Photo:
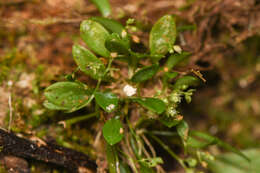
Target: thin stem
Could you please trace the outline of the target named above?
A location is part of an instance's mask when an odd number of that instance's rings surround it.
[[[12,98],[10,93],[8,100],[9,110],[10,114],[9,112],[9,119],[8,132],[10,132],[12,123],[13,112],[12,105]]]
[[[59,124],[63,124],[65,128],[67,126],[71,126],[71,125],[81,121],[86,120],[93,117],[97,116],[99,112],[95,112],[93,113],[77,117],[63,121],[60,121]]]
[[[177,155],[165,144],[157,137],[149,133],[150,136],[160,145],[171,155],[174,159],[178,161],[181,166],[186,170],[187,168],[182,159]]]

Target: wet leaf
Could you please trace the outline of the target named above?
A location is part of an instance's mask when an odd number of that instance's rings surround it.
[[[101,13],[103,15],[101,16],[108,17],[111,13],[111,8],[108,0],[91,0],[97,7]]]
[[[95,79],[98,79],[102,77],[105,70],[105,67],[101,60],[99,59],[93,54],[90,51],[79,45],[74,45],[72,49],[73,58],[81,71]]]
[[[124,32],[124,26],[115,20],[107,18],[101,17],[91,17],[90,19],[99,23],[105,27],[108,31],[112,33],[116,33],[120,35],[121,37],[123,30]]]
[[[175,83],[173,87],[175,88],[173,89],[180,90],[184,90],[191,86],[197,86],[199,83],[200,82],[199,79],[193,76],[184,76],[180,78],[179,78]]]
[[[155,64],[154,65],[146,67],[141,68],[141,69],[134,74],[131,80],[133,80],[131,81],[137,83],[145,81],[153,77],[157,72],[159,68],[159,65]]]
[[[166,109],[166,105],[165,104],[162,100],[155,98],[135,98],[132,100],[138,103],[149,110],[153,111],[154,112],[159,114],[163,113]]]
[[[150,50],[152,55],[165,55],[165,54],[173,49],[173,46],[175,42],[177,33],[176,32],[176,28],[175,19],[170,15],[165,15],[156,22],[152,29],[150,33],[150,38],[149,42]]]
[[[105,42],[109,35],[109,33],[102,25],[97,22],[90,20],[85,20],[81,23],[80,28],[80,30],[81,36],[84,41],[91,50],[97,54],[102,56],[104,57],[108,57],[110,56],[110,52],[105,48]]]
[[[118,104],[118,99],[117,95],[114,94],[110,92],[103,92],[105,93],[99,92],[95,92],[95,99],[98,105],[107,112],[111,112],[115,110]]]
[[[44,105],[48,108],[59,110],[62,110],[73,111],[77,110],[88,101],[89,95],[91,94],[89,90],[85,89],[86,87],[85,85],[74,82],[58,82],[50,86],[45,90],[44,94],[48,102],[44,102],[46,103]]]
[[[113,145],[121,141],[123,137],[123,127],[120,121],[120,120],[113,118],[109,120],[108,120],[103,127],[103,130],[102,128],[103,135],[105,139],[108,143],[108,144]]]
[[[129,55],[130,53],[130,47],[127,41],[122,40],[118,34],[114,33],[110,35],[107,39],[105,43],[105,47],[111,52],[116,52],[121,55]]]

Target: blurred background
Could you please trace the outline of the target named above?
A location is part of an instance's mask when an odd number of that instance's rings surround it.
[[[214,135],[240,149],[260,148],[260,1],[256,0],[149,0],[110,0],[113,13],[111,17],[118,20],[124,25],[128,18],[134,18],[137,22],[137,29],[135,33],[146,46],[148,42],[149,30],[154,22],[166,13],[176,15],[179,34],[178,43],[185,51],[193,52],[189,62],[178,70],[183,72],[193,69],[200,70],[207,82],[198,88],[191,103],[182,105],[182,111],[185,118],[190,123],[190,128],[207,132]],[[42,91],[53,82],[63,80],[66,74],[71,73],[76,66],[72,59],[71,48],[74,42],[79,41],[79,25],[81,21],[92,16],[101,16],[96,7],[89,0],[0,0],[0,127],[8,128],[10,109],[8,102],[9,97],[12,96],[13,117],[12,130],[25,136],[35,135],[43,139],[51,139],[64,146],[77,149],[91,155],[95,155],[91,145],[93,141],[91,131],[77,126],[72,129],[66,130],[61,126],[57,125],[58,121],[65,119],[62,112],[57,113],[46,110],[42,105],[43,101]],[[218,148],[210,146],[209,150],[215,154],[223,153]],[[44,172],[43,169],[31,164],[35,172]],[[48,165],[43,165],[45,172],[49,171]],[[67,118],[74,115],[66,115]]]

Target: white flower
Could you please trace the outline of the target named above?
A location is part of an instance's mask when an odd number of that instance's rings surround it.
[[[136,94],[136,90],[138,90],[130,85],[126,85],[123,89],[124,93],[128,96],[134,96],[132,95]]]
[[[106,109],[108,111],[112,111],[115,107],[115,105],[113,104],[111,104],[107,106]]]

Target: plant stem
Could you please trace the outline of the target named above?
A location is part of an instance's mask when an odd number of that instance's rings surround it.
[[[77,117],[63,121],[60,121],[66,123],[63,125],[68,126],[69,126],[78,122],[89,119],[90,118],[97,116],[99,112],[96,112],[92,113],[85,115]]]
[[[186,170],[187,168],[182,159],[177,155],[165,144],[157,137],[153,135],[150,133],[148,133],[153,139],[167,151],[174,159],[178,161],[181,166]]]

